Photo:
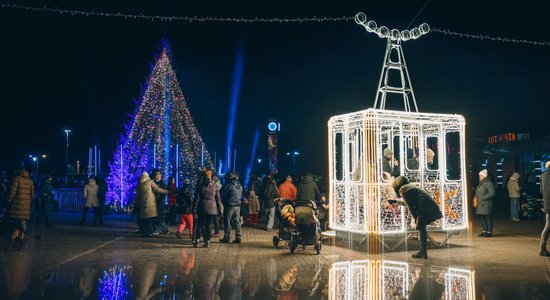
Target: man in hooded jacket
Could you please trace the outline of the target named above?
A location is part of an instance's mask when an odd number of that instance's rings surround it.
[[[224,208],[224,213],[223,217],[224,225],[224,237],[219,241],[223,243],[228,243],[230,239],[231,224],[235,230],[235,235],[236,237],[233,243],[241,243],[241,233],[240,214],[243,192],[243,188],[235,174],[230,172],[226,176],[227,181],[220,191],[220,194]]]

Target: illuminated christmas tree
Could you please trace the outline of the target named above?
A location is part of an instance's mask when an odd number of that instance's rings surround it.
[[[198,170],[201,165],[212,166],[211,158],[195,125],[187,105],[185,97],[178,83],[176,75],[171,65],[167,48],[165,47],[158,58],[149,77],[139,105],[130,121],[126,126],[126,133],[122,135],[114,154],[113,161],[109,163],[110,175],[108,179],[109,191],[108,199],[121,206],[126,206],[132,198],[135,187],[139,177],[143,171],[150,172],[153,168],[161,169],[165,178],[174,176],[178,185],[183,179],[188,178],[194,181]]]

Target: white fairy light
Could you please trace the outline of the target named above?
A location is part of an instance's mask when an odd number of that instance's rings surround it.
[[[465,120],[461,115],[455,115],[371,109],[331,117],[328,123],[329,157],[329,193],[330,197],[329,222],[332,229],[346,232],[384,234],[399,233],[415,231],[410,213],[402,206],[389,205],[388,200],[396,198],[395,193],[391,187],[391,178],[385,178],[382,169],[383,149],[392,148],[399,163],[399,172],[412,182],[416,182],[434,198],[443,214],[443,218],[427,227],[429,231],[457,231],[468,227],[467,217],[468,215],[465,164]],[[412,170],[407,167],[407,150],[418,151],[418,169]],[[437,167],[431,168],[427,162],[428,148],[435,152],[437,159]],[[449,153],[447,146],[453,146],[455,150]],[[449,175],[451,168],[456,176]],[[437,146],[427,144],[432,140]]]

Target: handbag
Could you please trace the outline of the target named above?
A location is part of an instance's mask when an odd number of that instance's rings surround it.
[[[477,196],[474,196],[473,201],[473,207],[476,208],[477,208],[478,204],[477,200]]]

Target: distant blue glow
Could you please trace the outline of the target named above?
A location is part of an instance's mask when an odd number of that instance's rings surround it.
[[[260,133],[258,129],[257,128],[254,135],[254,139],[251,154],[250,161],[248,165],[247,166],[245,180],[245,186],[248,186],[249,179],[251,170],[254,163],[254,158],[256,154],[257,145],[259,140]]]
[[[225,171],[228,172],[230,167],[231,155],[231,151],[233,139],[234,128],[239,98],[243,71],[244,61],[244,56],[243,51],[241,46],[237,50],[235,65],[233,76],[230,105],[229,110],[228,129],[227,133],[226,154],[227,161],[226,162]]]

